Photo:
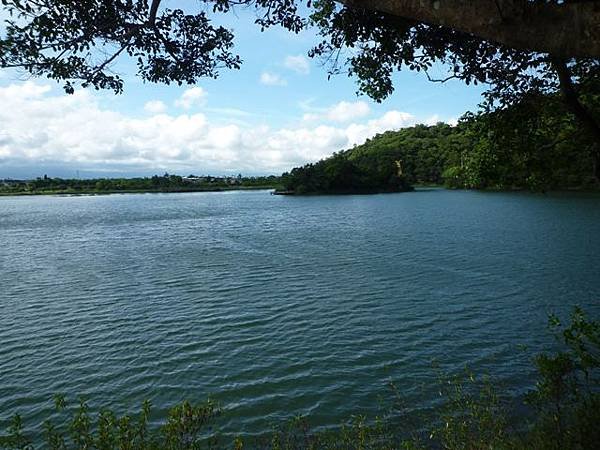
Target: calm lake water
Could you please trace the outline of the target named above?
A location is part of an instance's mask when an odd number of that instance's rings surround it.
[[[409,409],[425,415],[440,402],[432,361],[451,374],[468,366],[477,373],[490,373],[507,392],[521,396],[532,384],[531,355],[554,344],[546,326],[548,311],[566,314],[578,303],[594,315],[600,314],[600,195],[497,193],[432,190],[388,195],[292,198],[256,192],[126,195],[86,197],[0,197],[0,420],[17,411],[38,421],[52,408],[52,394],[84,395],[94,406],[110,406],[121,412],[136,412],[144,399],[150,399],[158,413],[184,399],[200,401],[210,394],[226,409],[222,421],[225,433],[258,434],[269,430],[272,424],[297,414],[310,414],[316,423],[335,426],[354,413],[376,414],[382,398],[391,398],[387,385],[393,379]]]

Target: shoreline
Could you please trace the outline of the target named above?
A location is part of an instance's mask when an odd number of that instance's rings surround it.
[[[237,186],[235,187],[216,187],[180,189],[134,190],[129,189],[100,191],[92,190],[67,190],[45,191],[29,191],[7,192],[0,192],[0,197],[19,196],[50,196],[54,195],[61,196],[89,196],[104,195],[127,194],[154,194],[177,193],[210,192],[241,191],[270,190],[276,189],[276,186]]]
[[[488,188],[481,189],[451,188],[442,185],[416,184],[409,190],[375,190],[339,191],[296,193],[292,191],[278,190],[276,186],[252,186],[218,187],[172,189],[140,190],[131,189],[98,191],[94,190],[69,190],[0,192],[0,197],[21,197],[44,196],[93,196],[127,194],[160,194],[206,192],[254,191],[269,190],[272,195],[301,197],[322,196],[372,195],[392,193],[401,193],[425,191],[430,190],[471,191],[493,193],[528,193],[541,194],[580,193],[600,193],[600,188],[578,187],[570,187],[541,191],[533,191],[523,188],[510,188],[506,189]]]
[[[386,194],[403,193],[414,192],[416,189],[412,189],[408,190],[360,190],[352,191],[354,190],[334,191],[321,191],[301,193],[296,193],[293,191],[279,191],[275,190],[272,195],[285,196],[305,197],[316,196],[339,196],[362,195],[366,196],[371,195]]]

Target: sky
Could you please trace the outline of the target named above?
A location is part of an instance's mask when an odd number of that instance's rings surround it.
[[[254,12],[241,10],[222,19],[235,34],[235,49],[244,61],[240,70],[223,71],[218,79],[201,79],[196,85],[168,86],[145,83],[135,77],[135,69],[126,58],[117,62],[113,69],[125,78],[125,92],[119,96],[109,91],[79,89],[72,95],[65,94],[60,85],[51,80],[31,78],[21,73],[0,69],[0,178],[32,178],[46,174],[52,177],[78,177],[147,176],[157,173],[212,175],[278,175],[296,166],[316,161],[342,149],[350,148],[381,132],[398,129],[420,123],[433,124],[439,121],[454,123],[465,111],[475,111],[481,100],[482,87],[467,86],[455,79],[443,84],[429,82],[422,74],[403,71],[394,76],[395,92],[380,104],[358,94],[355,80],[344,75],[333,76],[328,81],[327,68],[318,60],[307,58],[307,52],[319,41],[315,31],[310,29],[297,35],[278,28],[262,31],[253,22]],[[433,75],[443,75],[443,67],[437,67]]]

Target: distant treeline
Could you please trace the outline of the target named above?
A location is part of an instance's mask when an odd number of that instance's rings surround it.
[[[279,184],[280,178],[275,176],[243,177],[241,174],[235,177],[219,177],[190,175],[185,177],[166,173],[162,176],[156,175],[151,177],[125,178],[66,179],[49,177],[45,175],[32,180],[6,180],[0,181],[0,193],[29,193],[33,194],[40,193],[93,193],[116,192],[172,192],[262,188],[276,188]]]
[[[598,188],[599,147],[587,130],[581,127],[556,98],[547,96],[537,96],[505,109],[475,114],[468,113],[461,118],[456,126],[441,123],[431,126],[421,125],[380,134],[349,150],[341,151],[326,159],[294,169],[281,177],[285,189],[299,194],[370,189],[375,190],[400,190],[407,185],[422,184],[445,185],[452,188],[487,189],[519,189],[542,190],[569,188]]]

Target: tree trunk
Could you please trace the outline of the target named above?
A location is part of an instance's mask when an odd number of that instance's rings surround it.
[[[572,82],[570,70],[564,61],[559,59],[553,59],[552,64],[558,75],[560,86],[564,101],[569,109],[579,121],[591,134],[594,140],[590,150],[593,161],[593,171],[596,181],[600,182],[600,125],[588,109],[580,102],[578,94]]]
[[[600,2],[584,2],[562,3],[516,0],[335,0],[349,7],[383,12],[387,14],[430,24],[444,26],[519,50],[549,54],[564,58],[579,57],[600,57]]]

